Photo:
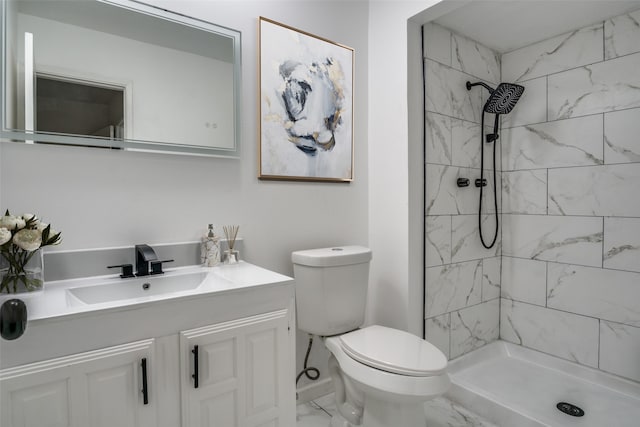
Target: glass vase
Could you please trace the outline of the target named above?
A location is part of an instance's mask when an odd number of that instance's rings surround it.
[[[224,264],[235,264],[239,262],[239,250],[228,249],[224,251]]]
[[[41,249],[31,252],[20,250],[6,253],[2,252],[0,255],[0,293],[19,293],[32,292],[42,290],[44,281],[43,255]]]

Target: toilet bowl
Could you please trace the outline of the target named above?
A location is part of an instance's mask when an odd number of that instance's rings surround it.
[[[447,362],[445,356],[432,344],[404,331],[374,325],[341,335],[325,338],[324,342],[338,366],[333,369],[331,360],[329,368],[336,392],[336,404],[340,413],[348,423],[340,426],[392,427],[426,426],[426,417],[424,411],[424,402],[445,393],[451,384],[446,370]]]
[[[363,327],[371,250],[360,246],[347,246],[293,252],[292,257],[294,269],[298,326],[303,331],[321,336],[326,347],[330,351],[329,370],[335,388],[336,404],[340,415],[332,420],[332,427],[407,427],[426,426],[424,402],[446,392],[450,385],[446,358],[440,350],[423,339],[404,331],[377,325]]]

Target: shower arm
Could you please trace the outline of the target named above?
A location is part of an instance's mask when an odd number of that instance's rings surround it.
[[[472,83],[468,81],[467,80],[466,85],[467,90],[471,90],[471,88],[475,86],[480,85],[487,89],[490,93],[493,93],[495,89],[491,88],[490,86],[483,82],[480,82]]]

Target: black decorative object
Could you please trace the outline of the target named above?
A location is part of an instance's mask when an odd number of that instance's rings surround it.
[[[23,335],[27,326],[27,309],[25,303],[19,299],[11,299],[5,301],[0,308],[0,335],[7,340],[15,340]]]

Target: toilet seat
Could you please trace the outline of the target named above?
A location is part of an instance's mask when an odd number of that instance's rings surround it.
[[[377,325],[373,325],[365,328],[356,330],[339,336],[340,345],[345,353],[356,361],[371,367],[399,375],[422,377],[438,375],[445,373],[447,365],[447,360],[440,350],[430,343],[414,335],[407,332]]]
[[[416,376],[393,373],[386,370],[371,366],[357,360],[348,354],[344,349],[341,340],[341,335],[322,338],[326,347],[337,359],[340,369],[346,376],[358,383],[367,393],[382,394],[388,399],[400,402],[413,400],[418,401],[424,401],[442,394],[446,392],[450,385],[449,376],[446,372],[446,358],[442,355],[445,362],[445,368],[437,374],[434,370],[431,375]],[[436,353],[440,351],[435,349]]]

